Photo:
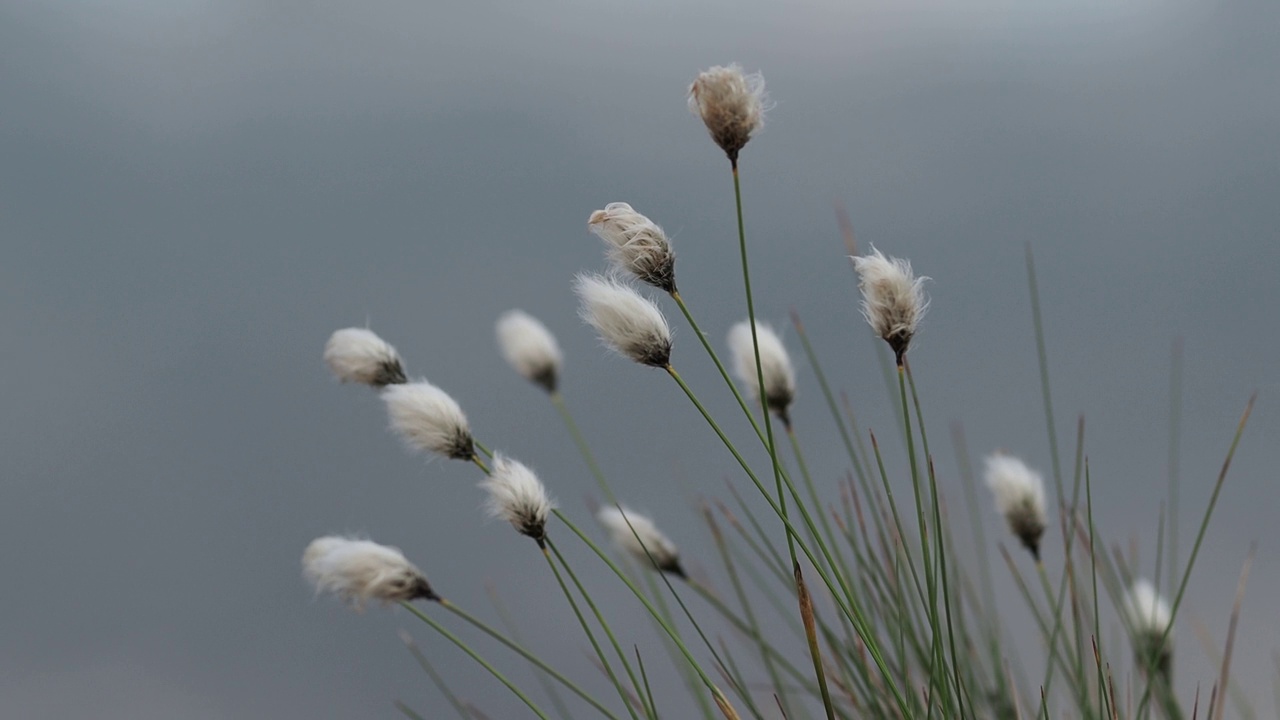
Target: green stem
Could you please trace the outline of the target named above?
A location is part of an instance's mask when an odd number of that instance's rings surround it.
[[[402,601],[400,605],[416,616],[462,650],[476,662],[484,668],[521,700],[542,720],[551,720],[548,716],[518,687],[468,645],[435,620],[408,602]]]
[[[565,583],[559,569],[545,546],[554,547],[548,538],[540,550],[564,594],[598,658],[607,676],[613,684],[629,714],[634,720],[638,720],[627,692],[611,666],[605,654],[599,645],[587,621],[581,612],[569,588]],[[615,640],[614,645],[615,650],[619,655],[638,694],[643,694],[625,658]],[[582,593],[599,621],[603,624],[603,619],[579,584],[578,591]],[[565,564],[562,558],[556,553],[563,566]],[[609,633],[611,640],[613,634]]]
[[[567,407],[561,392],[554,392],[549,395],[550,400],[561,416],[579,451],[609,504],[615,506],[618,502],[605,476]]]
[[[544,661],[491,626],[448,600],[440,600],[439,605],[470,624],[516,653],[607,717],[613,720],[620,720],[616,715],[563,674],[553,668]],[[421,617],[416,608],[409,606],[410,610]]]

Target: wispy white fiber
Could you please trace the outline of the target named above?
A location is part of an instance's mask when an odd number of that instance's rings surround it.
[[[756,339],[759,349],[760,367],[764,382],[764,399],[769,408],[787,423],[787,409],[795,397],[796,387],[795,372],[788,353],[780,338],[769,325],[756,321]],[[749,320],[744,320],[732,326],[728,334],[727,341],[732,357],[735,375],[750,389],[757,399],[761,399],[761,392],[755,359],[755,349]]]
[[[588,221],[589,229],[605,242],[609,259],[616,268],[629,272],[641,281],[667,292],[675,291],[675,256],[668,238],[659,226],[624,202],[614,202],[591,214]]]
[[[494,458],[490,474],[480,485],[489,493],[486,508],[491,516],[507,521],[519,532],[541,542],[546,537],[545,528],[549,515],[555,506],[545,487],[532,470],[515,460],[497,453]]]
[[[1038,561],[1039,557],[1039,544],[1047,525],[1047,515],[1043,480],[1041,476],[1016,457],[999,453],[986,457],[984,475],[986,483],[993,493],[998,510],[1005,519],[1012,533],[1017,536]]]
[[[662,368],[668,365],[672,346],[671,331],[665,318],[656,305],[626,284],[614,278],[598,275],[585,274],[577,276],[574,289],[580,300],[580,314],[584,321],[594,327],[605,344],[619,354],[641,364]]]
[[[649,517],[634,512],[625,508],[607,507],[599,511],[597,519],[606,530],[615,544],[642,564],[648,566],[655,564],[659,569],[684,577],[684,572],[680,563],[677,547],[669,538],[660,531]]]
[[[370,330],[352,327],[338,330],[332,334],[325,346],[324,359],[334,375],[343,382],[354,382],[377,387],[407,382],[400,357],[394,347]]]
[[[550,393],[555,393],[563,360],[562,352],[554,336],[539,320],[519,309],[513,309],[500,316],[496,324],[496,334],[501,352],[506,361],[524,378],[540,386]]]
[[[456,401],[441,389],[425,381],[416,381],[411,383],[389,386],[381,393],[388,411],[392,429],[415,449],[438,454],[454,459],[469,460],[474,456],[474,445],[467,418]]]
[[[423,573],[407,560],[399,549],[378,544],[369,540],[340,536],[324,536],[316,539],[309,544],[303,555],[303,574],[319,593],[331,593],[360,610],[366,601],[375,600],[386,603],[419,599],[437,600],[438,596],[432,591]]]
[[[862,313],[875,332],[892,347],[899,365],[929,305],[921,286],[930,278],[914,276],[909,260],[887,257],[872,246],[872,254],[851,258],[859,277],[859,287],[863,296]]]
[[[746,74],[737,63],[726,66],[714,66],[699,74],[689,88],[689,108],[702,119],[714,141],[722,148],[731,161],[736,162],[739,152],[763,125],[767,102],[764,79],[759,73]]]

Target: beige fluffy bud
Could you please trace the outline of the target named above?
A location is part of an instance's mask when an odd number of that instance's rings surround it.
[[[609,259],[615,266],[632,274],[641,281],[669,293],[676,290],[674,270],[675,257],[669,240],[661,228],[645,216],[637,212],[628,203],[614,202],[592,213],[588,221],[589,229],[597,235],[606,243]]]
[[[721,147],[732,162],[736,163],[740,151],[762,126],[767,103],[763,78],[759,73],[745,74],[737,63],[726,66],[715,66],[699,74],[689,88],[689,104],[691,111],[702,119],[714,141]]]
[[[862,309],[863,315],[876,333],[890,345],[900,366],[928,306],[922,286],[929,278],[914,276],[909,260],[887,257],[873,247],[871,255],[851,258],[859,278],[859,287],[863,296]]]

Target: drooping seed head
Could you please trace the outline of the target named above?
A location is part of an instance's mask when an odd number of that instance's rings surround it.
[[[474,457],[474,445],[467,418],[456,401],[441,389],[425,381],[416,381],[411,383],[389,386],[381,393],[388,411],[392,429],[412,448],[445,456],[452,459],[469,460]]]
[[[325,536],[312,541],[305,550],[303,557],[303,573],[319,593],[332,593],[361,611],[366,601],[375,600],[385,603],[423,599],[435,601],[439,599],[428,583],[426,578],[397,548],[381,545],[368,540],[339,536]]]
[[[500,316],[496,324],[496,333],[501,352],[508,363],[524,378],[540,386],[549,393],[556,392],[562,361],[562,353],[554,336],[540,321],[521,310],[513,309]]]
[[[862,313],[875,332],[891,346],[900,365],[929,305],[921,286],[930,278],[914,276],[909,260],[887,257],[872,246],[872,254],[851,258],[859,278],[859,287],[863,297]]]
[[[582,319],[595,328],[606,346],[623,356],[643,365],[661,368],[668,366],[672,345],[671,331],[664,316],[655,304],[624,283],[612,277],[585,274],[577,276],[575,290],[581,300],[580,313]]]
[[[1132,633],[1135,653],[1140,667],[1152,666],[1167,682],[1170,678],[1173,647],[1172,633],[1165,637],[1173,618],[1170,607],[1151,582],[1139,578],[1125,594],[1122,604],[1122,610]]]
[[[763,125],[767,102],[764,79],[759,73],[745,74],[737,63],[726,66],[715,66],[699,74],[689,88],[689,108],[702,119],[712,138],[735,164],[740,151]]]
[[[338,330],[332,334],[325,347],[324,359],[334,375],[342,382],[356,382],[378,388],[407,381],[400,358],[395,348],[368,329],[352,327]]]
[[[636,513],[625,508],[607,507],[599,511],[597,519],[610,535],[613,542],[620,548],[645,566],[656,567],[660,570],[685,578],[685,574],[680,562],[676,545],[660,531],[649,517]]]
[[[985,482],[994,495],[997,508],[1006,521],[1011,531],[1032,554],[1036,561],[1040,560],[1040,541],[1047,526],[1047,514],[1043,481],[1040,475],[1017,458],[1000,453],[996,453],[987,457],[985,463]]]
[[[759,368],[763,376],[763,395],[766,405],[785,423],[789,423],[788,409],[795,397],[796,387],[795,371],[782,341],[769,325],[757,321],[755,326],[760,360]],[[757,372],[755,349],[749,319],[736,324],[730,329],[727,340],[733,360],[735,374],[752,392],[757,399],[761,398],[760,376]]]
[[[555,506],[545,487],[533,471],[518,461],[499,454],[494,457],[491,472],[481,484],[488,494],[486,509],[491,516],[507,521],[519,532],[540,542],[546,538],[545,529],[549,514]]]
[[[619,269],[627,271],[643,282],[669,293],[676,290],[674,269],[675,257],[670,242],[661,228],[645,216],[637,212],[627,203],[615,202],[592,213],[588,221],[589,229],[605,242],[609,260]]]

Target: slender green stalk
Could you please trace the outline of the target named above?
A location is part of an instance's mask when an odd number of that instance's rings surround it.
[[[1172,630],[1173,623],[1189,582],[1190,576],[1205,536],[1209,522],[1215,508],[1236,450],[1252,411],[1257,395],[1256,391],[1250,396],[1233,437],[1197,532],[1187,564],[1182,574],[1178,589],[1171,606],[1171,620],[1164,632],[1159,643],[1155,644],[1156,648],[1168,648],[1168,637]],[[1144,691],[1138,707],[1139,714],[1146,707],[1150,700],[1155,673],[1149,667]]]
[[[658,623],[667,635],[676,645],[686,660],[695,670],[718,704],[728,702],[723,693],[707,674],[690,652],[679,635],[664,620],[648,599],[602,549],[565,516],[558,508],[552,512],[599,557],[629,589]]]
[[[516,643],[523,645],[525,644],[516,624],[512,620],[506,607],[493,585],[487,585],[486,590],[491,602],[494,607],[505,630]],[[535,677],[551,701],[560,717],[564,720],[573,720],[572,714],[557,690],[543,673],[535,673]]]
[[[659,577],[667,587],[668,591],[675,600],[719,666],[722,672],[727,672],[727,665],[716,650],[703,631],[701,627],[665,573],[658,573]],[[658,563],[641,537],[624,513],[622,516],[632,533],[634,538],[645,553],[653,567],[657,567]],[[752,698],[744,685],[737,685],[743,700],[754,714],[759,715]]]
[[[394,704],[404,717],[408,717],[408,720],[427,720],[416,712],[414,712],[412,707],[406,705],[402,702],[397,700]],[[469,715],[463,715],[461,720],[471,720]]]
[[[657,718],[656,705],[652,691],[638,646],[634,646],[636,659],[644,684],[647,701],[649,707],[654,709],[654,717]]]
[[[747,634],[757,643],[763,663],[785,713],[791,704],[766,640],[760,631],[760,627],[749,599],[744,589],[722,534],[710,509],[703,507],[703,514],[711,530],[714,542],[721,557],[747,622]],[[694,590],[700,590],[701,586],[697,585]]]
[[[550,720],[543,710],[530,699],[523,691],[468,645],[438,622],[407,601],[401,601],[400,605],[416,616],[442,636],[450,641],[485,669],[514,694],[536,715],[543,720]]]
[[[1181,337],[1174,341],[1171,353],[1169,453],[1168,460],[1169,488],[1169,532],[1168,577],[1171,585],[1179,567],[1178,531],[1180,516],[1179,496],[1180,492],[1180,450],[1182,403],[1183,351]]]
[[[401,637],[410,653],[428,676],[447,702],[459,715],[464,720],[469,720],[469,716],[461,702],[451,690],[447,683],[427,658],[407,631],[402,631]]]
[[[618,716],[568,678],[541,659],[491,626],[447,599],[443,599],[437,604],[470,624],[519,655],[605,716],[614,720],[619,720]],[[414,607],[414,614],[422,616]]]
[[[638,720],[632,705],[632,699],[613,670],[605,654],[599,645],[588,623],[579,608],[547,548],[555,552],[555,546],[548,537],[545,543],[540,543],[541,552],[571,606],[598,658],[606,674],[614,685],[623,703],[633,720]],[[637,695],[644,696],[622,650],[589,595],[573,575],[572,570],[557,551],[555,556],[573,579],[574,583],[608,636],[629,677]],[[648,708],[644,708],[647,714],[652,715]]]
[[[569,411],[561,393],[557,391],[549,394],[549,398],[561,416],[579,451],[609,504],[614,506],[618,501],[607,481],[606,477],[596,460],[589,446]]]
[[[907,709],[906,701],[893,680],[879,647],[875,643],[874,635],[851,591],[843,582],[842,576],[837,575],[837,581],[827,576],[822,566],[804,543],[798,544],[834,596],[838,589],[844,593],[845,603],[837,600],[835,604],[846,615],[866,644],[880,671],[888,683],[901,710],[905,713]],[[666,370],[682,389],[748,476],[775,513],[784,523],[790,532],[797,537],[796,531],[759,479],[690,388],[672,366],[668,365]],[[826,563],[838,573],[839,569],[832,559],[829,551],[819,537],[817,544],[825,557]],[[810,516],[802,503],[797,503],[811,533],[818,534]],[[788,481],[789,488],[793,496],[798,499],[798,494]]]

